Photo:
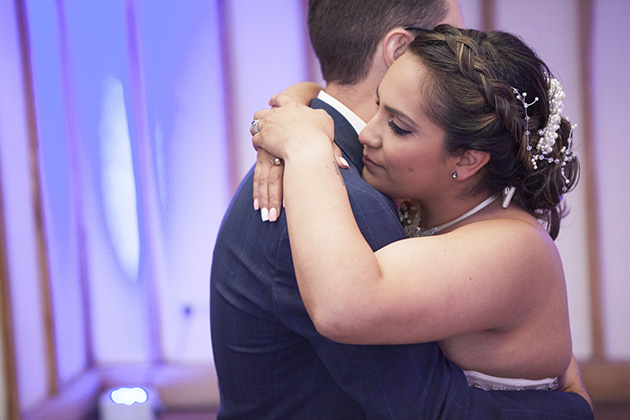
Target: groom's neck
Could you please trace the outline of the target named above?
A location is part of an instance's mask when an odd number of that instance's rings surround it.
[[[371,83],[367,80],[357,84],[349,85],[342,85],[335,83],[328,84],[326,88],[326,92],[345,105],[366,123],[373,117],[377,110],[376,101],[376,89],[378,84]]]

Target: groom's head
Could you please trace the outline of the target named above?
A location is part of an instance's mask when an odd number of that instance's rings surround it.
[[[326,82],[342,85],[352,85],[364,79],[369,73],[373,57],[385,35],[395,28],[417,27],[431,29],[438,24],[446,21],[449,16],[459,15],[458,11],[449,10],[457,7],[457,1],[445,0],[309,0],[308,22],[311,41],[321,66],[322,75]]]

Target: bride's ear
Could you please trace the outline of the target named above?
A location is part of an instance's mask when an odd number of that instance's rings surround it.
[[[474,150],[467,150],[459,157],[454,170],[457,172],[457,180],[464,180],[473,176],[483,168],[487,164],[490,159],[490,154],[486,152]]]
[[[412,34],[408,31],[400,27],[393,29],[387,33],[382,42],[384,58],[384,60],[388,68],[390,67],[397,58],[405,52],[409,44],[414,39]]]

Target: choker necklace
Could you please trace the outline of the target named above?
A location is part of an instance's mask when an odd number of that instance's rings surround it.
[[[410,237],[418,237],[431,236],[437,233],[442,230],[447,228],[468,217],[480,211],[489,205],[499,197],[499,195],[493,195],[469,211],[457,218],[451,221],[441,225],[431,228],[427,228],[415,227],[412,232],[408,232]]]

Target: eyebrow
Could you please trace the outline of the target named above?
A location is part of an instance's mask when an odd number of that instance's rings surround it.
[[[408,123],[412,125],[414,126],[412,127],[418,128],[417,124],[411,118],[401,111],[391,107],[387,105],[383,105],[386,111],[404,120]],[[379,89],[380,86],[376,88],[376,97],[380,100]]]

